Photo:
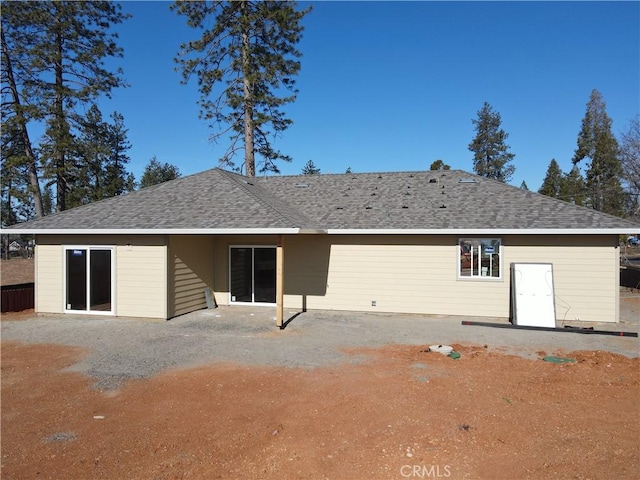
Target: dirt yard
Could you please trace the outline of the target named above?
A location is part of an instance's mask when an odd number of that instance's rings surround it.
[[[640,470],[640,388],[638,376],[640,361],[604,352],[570,352],[576,363],[557,364],[488,352],[483,346],[454,346],[462,355],[457,360],[413,346],[390,346],[380,349],[352,350],[350,355],[367,361],[310,369],[300,369],[222,364],[186,370],[168,370],[150,379],[130,381],[116,391],[96,391],[87,377],[63,370],[87,354],[83,349],[53,345],[2,343],[2,478],[133,479],[306,479],[392,479],[415,478],[491,479],[560,478],[585,479],[636,479]]]
[[[34,282],[34,259],[17,258],[13,258],[9,260],[0,260],[0,279],[1,285],[10,285],[28,283]]]
[[[94,379],[69,369],[91,353],[87,348],[3,340],[1,354],[1,479],[47,479],[411,479],[440,478],[461,479],[633,479],[640,477],[640,360],[603,351],[537,352],[537,359],[508,355],[479,344],[453,345],[462,354],[458,360],[425,351],[426,346],[408,345],[350,349],[344,362],[327,366],[300,368],[215,362],[198,368],[167,369],[149,378],[124,381],[117,389],[97,390]],[[640,298],[635,292],[621,292],[621,306],[628,318],[636,319],[640,311]],[[576,363],[554,364],[540,360],[546,354],[558,354],[575,359]],[[3,315],[1,320],[30,320],[33,311]],[[159,350],[171,348],[166,337],[153,340]],[[302,329],[287,333],[301,341],[309,333]],[[254,338],[241,344],[265,347]],[[210,349],[220,348],[204,339]]]

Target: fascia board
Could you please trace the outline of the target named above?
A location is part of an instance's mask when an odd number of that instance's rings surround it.
[[[637,233],[638,231],[631,228],[622,228],[616,228],[572,229],[568,228],[562,229],[457,229],[328,229],[326,234],[333,235],[343,234],[354,235],[368,235],[372,234],[387,235],[441,235],[445,234],[466,235],[499,235],[516,234],[539,235],[599,235],[606,234],[610,235],[629,234]]]
[[[297,234],[301,230],[298,228],[238,228],[188,229],[76,229],[46,228],[14,228],[0,230],[0,234],[27,234],[50,235],[139,235],[164,235],[168,234],[185,235],[217,235],[226,234],[230,235],[251,234]]]

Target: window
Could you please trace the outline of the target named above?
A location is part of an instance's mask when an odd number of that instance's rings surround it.
[[[501,278],[501,266],[500,262],[501,248],[501,239],[497,238],[461,238],[459,241],[459,277],[466,278]]]

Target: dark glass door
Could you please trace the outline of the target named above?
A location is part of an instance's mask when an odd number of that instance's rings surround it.
[[[230,259],[230,290],[232,302],[252,302],[252,248],[231,248]]]
[[[232,247],[230,251],[230,293],[232,302],[263,303],[276,303],[276,250],[272,247]]]
[[[77,249],[66,249],[66,309],[80,311],[112,312],[112,286],[111,249],[77,248]]]
[[[276,250],[273,248],[254,248],[254,302],[265,303],[276,303]]]
[[[83,249],[70,249],[66,251],[66,277],[66,308],[69,310],[86,310],[87,306],[87,250]]]
[[[89,310],[100,311],[112,311],[111,297],[111,250],[90,250],[90,281],[89,285],[90,305]]]

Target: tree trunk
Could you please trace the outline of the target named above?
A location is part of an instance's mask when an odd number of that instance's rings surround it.
[[[66,140],[64,133],[64,123],[65,123],[62,91],[63,87],[63,68],[62,63],[63,53],[62,36],[60,31],[56,31],[56,37],[57,57],[55,60],[55,93],[53,119],[53,135],[57,137],[54,141],[54,148],[53,159],[55,166],[56,188],[56,211],[59,212],[66,210],[66,194],[65,169],[65,153],[63,144]]]
[[[10,58],[3,30],[1,36],[3,56],[7,76],[7,80],[12,97],[12,101],[15,106],[16,115],[24,148],[24,151],[29,174],[30,189],[34,201],[36,218],[42,217],[44,213],[41,190],[39,182],[35,155],[34,155],[24,117],[21,111],[21,106],[20,99],[14,77]]]
[[[249,177],[255,177],[254,133],[253,116],[253,95],[251,82],[249,78],[251,74],[250,67],[250,44],[248,28],[249,23],[246,19],[246,2],[241,2],[241,16],[245,26],[242,35],[243,82],[244,92],[244,132],[245,154],[245,175]]]

